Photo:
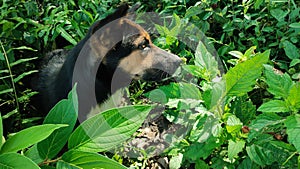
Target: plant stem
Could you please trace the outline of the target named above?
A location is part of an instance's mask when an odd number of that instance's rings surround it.
[[[14,81],[11,69],[7,55],[7,54],[5,50],[1,40],[0,39],[0,44],[3,51],[3,52],[6,62],[9,72],[9,75],[11,80],[13,91],[16,104],[17,108],[18,114],[20,114],[20,108],[19,106],[17,94]]]

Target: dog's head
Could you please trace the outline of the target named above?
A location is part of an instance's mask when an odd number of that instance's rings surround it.
[[[95,24],[90,30],[90,34],[96,34],[101,28],[101,32],[96,35],[98,41],[97,43],[102,47],[98,48],[94,48],[94,52],[103,55],[101,63],[109,72],[113,72],[120,70],[124,73],[131,79],[151,81],[158,81],[174,73],[181,63],[181,59],[177,56],[159,48],[153,44],[147,31],[142,28],[142,27],[131,20],[128,12],[128,8],[126,5],[120,7],[117,11],[103,20]],[[111,25],[106,28],[105,26],[111,23]],[[107,52],[104,55],[103,51]],[[113,23],[109,21],[114,20]]]

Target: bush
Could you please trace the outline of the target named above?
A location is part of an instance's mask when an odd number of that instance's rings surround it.
[[[171,138],[170,145],[160,156],[168,159],[167,165],[172,168],[296,168],[299,164],[300,145],[298,139],[299,128],[300,90],[300,60],[299,45],[300,35],[299,14],[300,10],[298,1],[275,1],[251,0],[242,2],[213,0],[198,2],[187,0],[169,1],[165,0],[160,2],[142,1],[139,11],[154,11],[172,16],[171,25],[155,25],[160,35],[153,40],[159,47],[170,50],[180,56],[185,62],[179,75],[180,82],[146,84],[142,82],[132,84],[128,90],[130,99],[136,104],[149,103],[165,107],[163,114],[169,123],[180,126],[184,133],[180,135],[181,130],[167,136]],[[1,121],[0,134],[9,139],[1,144],[0,157],[2,164],[12,167],[43,168],[49,167],[66,168],[87,168],[98,167],[111,168],[111,165],[120,168],[127,166],[145,168],[151,155],[150,150],[141,150],[141,158],[131,159],[119,156],[117,152],[107,151],[125,141],[141,126],[152,106],[138,105],[113,109],[102,113],[84,122],[73,131],[77,119],[76,99],[76,93],[72,91],[67,100],[63,100],[56,105],[45,118],[35,112],[30,103],[31,97],[37,93],[28,86],[30,77],[37,72],[37,60],[43,57],[46,52],[56,48],[70,48],[85,36],[85,32],[93,22],[106,16],[120,3],[116,1],[76,1],[3,1],[1,5],[0,26],[1,30],[0,71],[1,76],[0,93]],[[113,129],[124,134],[110,137],[111,145],[105,144]],[[114,126],[108,129],[95,121],[107,122]],[[183,36],[189,37],[191,44],[181,42]],[[124,118],[121,114],[129,111],[128,117]],[[199,29],[203,33],[195,34],[194,29]],[[73,112],[60,119],[67,111]],[[113,125],[110,120],[121,122]],[[103,135],[103,130],[107,131],[108,135]],[[126,123],[128,128],[121,128]],[[43,124],[35,126],[43,120]],[[93,134],[88,131],[98,131]],[[12,136],[8,133],[17,133]]]

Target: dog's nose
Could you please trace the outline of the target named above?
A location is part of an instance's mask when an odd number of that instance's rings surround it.
[[[173,60],[172,63],[174,68],[175,66],[175,68],[179,67],[182,62],[181,58],[180,58],[176,55],[172,54],[173,56]]]
[[[174,61],[176,62],[174,63],[176,67],[179,67],[181,65],[182,61],[177,55],[178,58]]]

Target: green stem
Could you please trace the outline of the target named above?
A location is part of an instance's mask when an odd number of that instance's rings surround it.
[[[7,55],[1,40],[0,39],[0,44],[3,51],[3,52],[6,62],[9,72],[9,75],[11,80],[13,91],[16,104],[18,113],[20,113],[20,108],[19,106],[17,94],[14,81],[11,69]]]

